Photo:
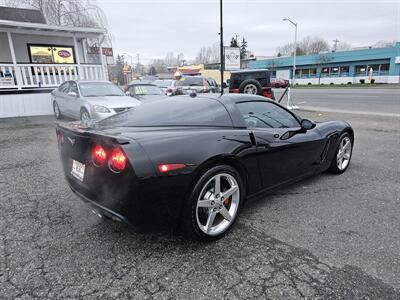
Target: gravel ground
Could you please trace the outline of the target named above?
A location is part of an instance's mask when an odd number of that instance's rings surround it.
[[[400,299],[400,150],[400,119],[331,113],[299,112],[304,116],[319,120],[346,119],[355,127],[356,141],[352,164],[347,172],[340,176],[323,174],[252,201],[244,208],[234,230],[222,240],[208,244],[187,241],[168,232],[147,234],[134,233],[121,223],[98,219],[69,189],[63,177],[59,161],[52,117],[41,117],[0,120],[0,299],[64,298],[107,299],[181,298],[186,299],[212,298],[329,299]]]

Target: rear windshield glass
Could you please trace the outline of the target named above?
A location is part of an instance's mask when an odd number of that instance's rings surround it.
[[[179,82],[178,80],[177,85],[180,86],[202,86],[203,84],[203,78],[201,77],[183,77]]]
[[[232,122],[227,111],[223,105],[216,100],[198,97],[198,98],[175,97],[161,101],[147,103],[133,108],[123,113],[111,117],[99,122],[98,125],[111,126],[134,127],[155,126],[225,126],[232,127]]]

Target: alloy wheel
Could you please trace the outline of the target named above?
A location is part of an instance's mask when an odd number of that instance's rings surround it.
[[[208,180],[202,189],[198,198],[196,209],[196,217],[199,228],[206,234],[212,236],[219,235],[228,229],[236,217],[238,211],[240,199],[240,187],[234,176],[227,173],[219,173]]]
[[[338,169],[342,171],[347,168],[348,165],[351,157],[352,147],[351,141],[349,137],[346,136],[341,140],[338,151],[337,156],[337,165]]]
[[[90,120],[90,116],[88,112],[85,110],[84,109],[81,113],[81,121],[85,122]]]
[[[250,94],[257,94],[257,89],[256,85],[252,84],[249,84],[245,86],[243,91],[245,92],[243,93]]]

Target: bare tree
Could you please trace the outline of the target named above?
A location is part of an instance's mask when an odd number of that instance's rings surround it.
[[[151,65],[154,66],[155,69],[157,73],[166,73],[168,71],[167,66],[167,65],[163,59],[154,59],[153,61],[152,59]]]
[[[15,7],[36,9],[42,12],[46,19],[47,23],[55,25],[64,26],[91,27],[96,27],[107,28],[107,23],[106,16],[100,7],[96,5],[95,0],[21,0],[17,1],[13,0],[2,0],[0,3],[11,7]]]
[[[195,61],[196,63],[205,64],[209,63],[211,58],[211,52],[209,48],[205,47],[201,47],[196,57]]]
[[[322,67],[327,64],[333,59],[332,55],[328,54],[321,54],[323,55],[319,55],[318,59],[317,57],[316,65],[320,67],[321,69],[321,71],[319,73],[318,80],[318,84],[320,84],[322,71]]]
[[[395,46],[396,42],[395,40],[391,41],[388,41],[382,40],[380,41],[379,41],[372,45],[373,48],[378,48],[391,47]]]
[[[313,37],[307,36],[297,43],[296,55],[304,55],[317,54],[323,51],[329,51],[330,49],[329,45],[324,39],[316,37]],[[277,48],[277,53],[279,53],[283,56],[289,56],[293,55],[294,43],[287,43],[287,44]]]
[[[346,42],[339,42],[337,45],[336,50],[350,50],[352,48],[351,44],[350,44]]]

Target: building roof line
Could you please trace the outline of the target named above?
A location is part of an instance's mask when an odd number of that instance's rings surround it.
[[[61,32],[76,33],[84,33],[97,34],[99,35],[107,33],[106,29],[102,28],[75,27],[69,26],[65,26],[51,25],[39,23],[24,22],[16,21],[4,20],[0,20],[0,29],[22,29],[26,30],[45,31]]]

